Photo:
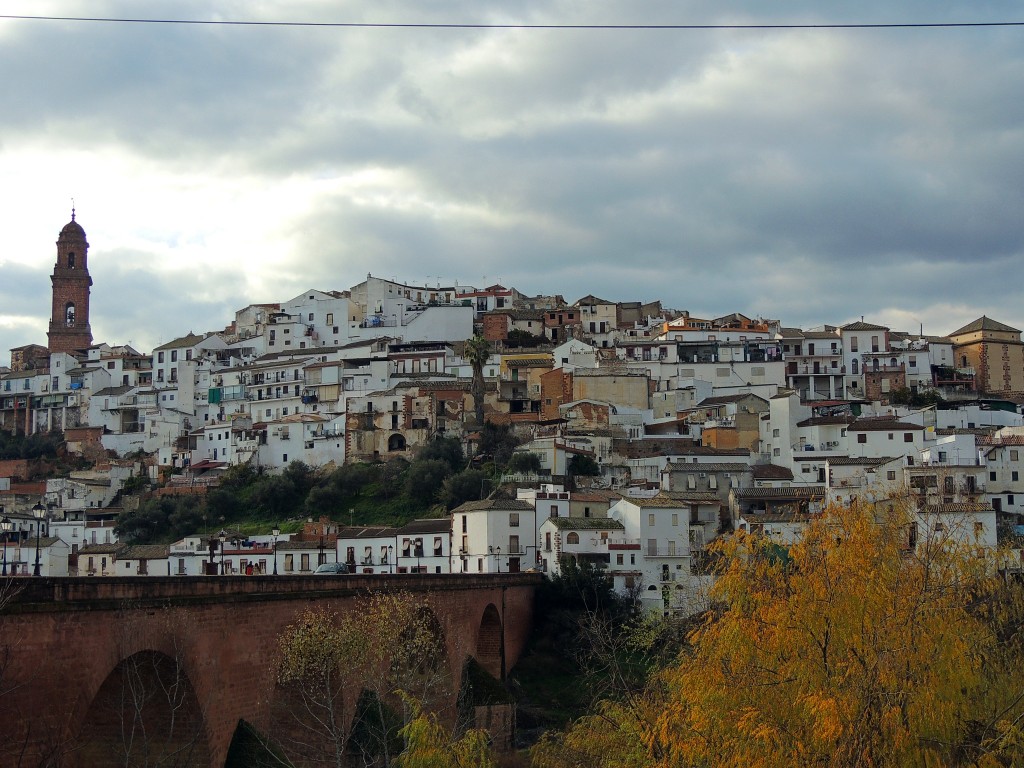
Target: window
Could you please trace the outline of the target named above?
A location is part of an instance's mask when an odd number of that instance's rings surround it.
[[[300,562],[300,569],[303,571],[310,571],[310,556],[307,552],[301,555]]]
[[[651,513],[649,513],[648,518],[648,525],[650,526],[654,526],[655,524],[655,514]]]
[[[467,516],[462,514],[461,527],[461,531],[463,534],[467,533]]]
[[[671,518],[671,523],[673,527],[678,526],[679,522],[678,521],[678,513],[672,513]]]
[[[624,555],[620,553],[616,555],[616,565],[620,566],[624,565]]]
[[[549,517],[557,517],[558,515],[558,509],[557,505],[550,505],[550,510]]]
[[[443,550],[442,537],[436,536],[433,540],[433,556],[438,557],[443,556]],[[514,537],[518,543],[518,537]]]
[[[854,335],[850,340],[850,352],[858,352],[858,338]]]
[[[889,470],[891,471],[887,471],[887,480],[890,481],[895,481],[896,479],[896,472],[893,470]]]
[[[903,441],[906,443],[912,443],[913,441],[913,433],[908,432],[903,434]]]
[[[860,444],[865,444],[867,441],[867,433],[857,433],[857,442]]]
[[[294,570],[294,554],[288,553],[284,555],[284,568],[285,572],[290,572]]]
[[[160,350],[157,354],[157,360],[158,364],[160,364],[164,363],[164,352]]]
[[[520,524],[519,519],[519,512],[511,512],[509,515],[509,527],[519,527]]]
[[[172,350],[170,354],[170,362],[177,362],[177,350]]]
[[[1011,473],[1011,477],[1012,481],[1017,482],[1019,479],[1019,472],[1017,471],[1012,471]]]
[[[893,440],[894,436],[893,433],[889,433],[887,434],[888,440]]]
[[[566,538],[567,544],[574,544],[579,545],[579,534],[576,532],[569,532]]]

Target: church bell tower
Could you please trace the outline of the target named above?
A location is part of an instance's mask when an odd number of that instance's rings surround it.
[[[73,208],[71,221],[62,228],[57,243],[57,260],[51,277],[52,287],[52,309],[48,332],[48,345],[50,352],[71,352],[88,348],[93,341],[89,319],[89,302],[92,280],[88,271],[88,245],[84,230],[75,220],[75,213]]]

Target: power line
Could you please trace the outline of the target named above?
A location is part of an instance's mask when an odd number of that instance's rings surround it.
[[[1024,26],[1024,21],[970,22],[844,23],[802,24],[543,24],[458,23],[368,22],[326,22],[173,19],[22,15],[0,14],[0,19],[31,21],[94,22],[106,23],[270,27],[350,28],[385,29],[464,29],[487,30],[642,30],[811,30],[949,28],[1015,27]]]

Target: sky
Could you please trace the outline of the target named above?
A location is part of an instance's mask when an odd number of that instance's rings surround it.
[[[515,29],[156,24],[0,18],[0,365],[10,347],[45,342],[56,239],[74,207],[88,238],[93,338],[145,351],[186,333],[221,329],[248,303],[286,301],[308,289],[345,290],[372,275],[418,284],[507,285],[529,294],[561,294],[570,302],[590,293],[611,301],[652,301],[705,318],[740,312],[804,328],[864,319],[900,330],[945,335],[983,314],[1024,329],[1024,26],[839,29]],[[1024,21],[1018,4],[1009,2],[726,2],[571,0],[472,1],[216,0],[2,0],[0,14],[179,20],[396,24],[661,25],[822,25]]]

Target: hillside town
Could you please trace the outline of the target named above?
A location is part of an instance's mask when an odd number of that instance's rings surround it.
[[[705,551],[715,538],[740,529],[789,544],[829,503],[908,501],[916,516],[905,546],[940,532],[962,537],[983,550],[1012,545],[1024,500],[1021,453],[1024,448],[1024,346],[1020,330],[985,316],[940,336],[882,326],[867,319],[803,329],[739,312],[705,318],[648,301],[586,295],[571,301],[558,294],[530,296],[506,285],[410,285],[371,275],[345,290],[312,287],[296,296],[237,308],[218,330],[168,328],[178,336],[150,351],[94,340],[90,325],[90,278],[86,233],[73,216],[58,238],[47,343],[12,348],[9,367],[0,369],[0,429],[24,436],[61,431],[69,451],[88,460],[92,468],[54,477],[43,461],[0,460],[3,573],[24,576],[161,576],[307,574],[331,562],[351,573],[439,574],[535,571],[554,576],[569,562],[601,565],[621,593],[634,595],[653,610],[693,612],[710,579]],[[535,455],[537,469],[505,473],[487,497],[461,504],[444,517],[416,520],[399,527],[360,525],[343,509],[324,509],[293,534],[203,530],[167,545],[120,541],[114,527],[130,486],[143,476],[163,495],[206,494],[232,466],[246,465],[277,474],[296,461],[315,468],[411,458],[437,437],[456,438],[470,457],[477,453],[483,423],[506,427],[516,436],[516,452]],[[474,362],[476,337],[486,340],[484,359]]]

